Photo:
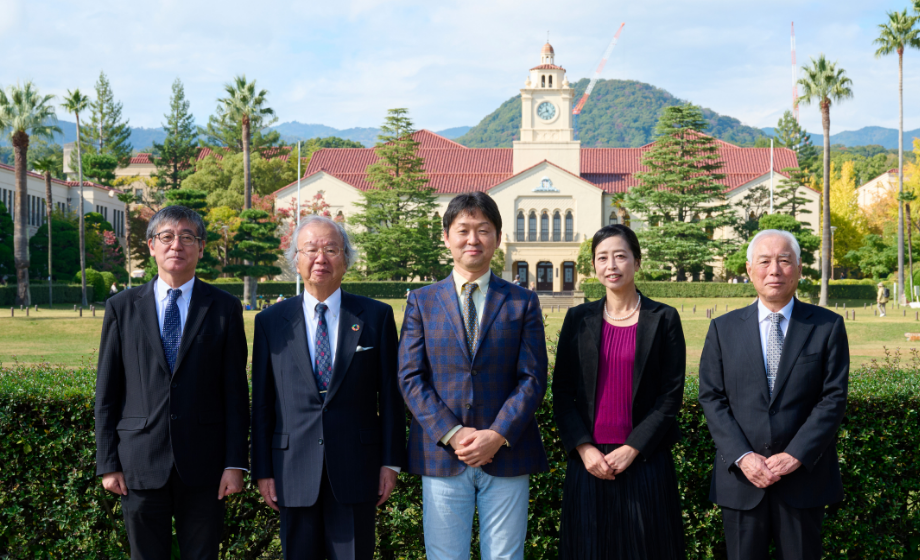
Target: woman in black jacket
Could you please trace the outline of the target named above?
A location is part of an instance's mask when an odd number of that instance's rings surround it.
[[[593,263],[598,280],[606,289],[605,298],[572,308],[566,315],[560,336],[552,383],[554,416],[568,459],[564,489],[559,558],[580,560],[607,559],[652,560],[685,559],[685,554],[677,479],[670,448],[680,437],[677,418],[682,403],[686,358],[686,348],[679,315],[673,308],[644,297],[637,290],[633,279],[641,261],[641,250],[634,231],[623,225],[610,225],[596,232],[592,243]]]

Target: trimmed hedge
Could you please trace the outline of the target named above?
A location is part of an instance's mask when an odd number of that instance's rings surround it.
[[[80,285],[64,284],[53,284],[53,292],[52,296],[54,304],[80,304],[82,300],[82,290]],[[48,305],[48,284],[30,284],[31,305]],[[0,286],[0,307],[9,307],[14,305],[17,293],[17,287],[14,283],[7,286]],[[87,284],[87,302],[94,302],[94,286]]]
[[[349,293],[379,299],[405,299],[407,289],[412,290],[426,286],[428,282],[343,282],[342,288]],[[286,298],[295,296],[296,286],[295,282],[282,282],[269,281],[258,283],[257,294],[273,301],[280,293]],[[213,283],[216,287],[240,298],[243,296],[243,282],[231,282],[223,281]]]
[[[0,369],[0,515],[0,558],[67,558],[127,559],[127,541],[117,499],[104,491],[94,473],[93,399],[94,369],[79,369],[17,367]],[[920,404],[920,361],[914,359],[910,370],[901,370],[896,357],[883,367],[861,369],[852,373],[847,415],[838,437],[846,499],[828,512],[824,527],[825,559],[878,558],[917,558],[920,539],[920,438],[916,437]],[[696,376],[689,375],[680,423],[685,438],[674,450],[684,515],[684,526],[689,559],[725,558],[720,511],[707,500],[714,450],[698,401]],[[532,476],[526,558],[555,559],[566,460],[551,415],[551,394],[537,412],[552,471]],[[278,516],[264,505],[251,482],[243,493],[229,496],[221,558],[248,559],[279,557],[277,548]],[[377,517],[378,558],[424,559],[420,477],[401,474],[398,488]],[[478,558],[478,541],[473,544],[474,558]]]
[[[646,282],[639,281],[635,283],[643,294],[653,299],[660,298],[705,298],[736,297],[753,298],[757,295],[753,283],[735,284],[719,282]],[[876,300],[876,289],[873,285],[858,284],[838,284],[833,282],[829,286],[828,299],[851,299]],[[587,300],[596,300],[603,296],[605,292],[604,286],[597,282],[582,282],[581,287]],[[817,298],[820,290],[820,284],[813,284],[803,295],[807,297]]]

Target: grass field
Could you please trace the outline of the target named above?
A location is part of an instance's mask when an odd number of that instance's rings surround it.
[[[94,318],[87,309],[80,319],[71,305],[31,311],[27,318],[24,311],[15,310],[15,317],[10,317],[9,309],[3,310],[0,316],[0,364],[8,365],[14,362],[29,364],[48,362],[73,367],[95,364],[104,312],[99,308]],[[912,349],[920,349],[920,342],[907,342],[904,334],[908,332],[920,332],[920,322],[915,321],[916,311],[908,308],[906,317],[903,309],[889,307],[888,318],[874,317],[871,306],[864,310],[864,301],[831,301],[831,308],[838,304],[838,313],[844,314],[843,303],[850,309],[856,308],[856,320],[847,322],[852,364],[856,366],[885,355],[885,348],[892,352],[898,347],[904,356]],[[662,301],[680,310],[687,342],[688,371],[696,372],[709,321],[706,317],[706,308],[718,306],[717,316],[725,313],[726,304],[731,311],[749,304],[751,300],[742,298],[694,299],[666,299]],[[566,311],[545,310],[547,317],[547,336],[553,336],[560,328]],[[250,357],[255,312],[244,312],[245,325],[250,346]],[[384,300],[394,307],[398,329],[402,322],[404,300]]]

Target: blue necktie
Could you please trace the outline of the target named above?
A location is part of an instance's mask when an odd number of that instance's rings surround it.
[[[161,338],[164,351],[171,373],[174,369],[178,351],[181,341],[181,336],[182,332],[180,315],[177,303],[177,299],[182,295],[181,289],[169,289],[167,293],[168,299]]]
[[[332,373],[332,356],[327,323],[325,317],[325,313],[328,307],[325,303],[317,303],[315,309],[318,316],[315,344],[314,374],[321,399],[325,399]]]

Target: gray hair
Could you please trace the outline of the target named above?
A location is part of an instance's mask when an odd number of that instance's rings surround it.
[[[206,229],[205,224],[201,216],[195,211],[187,207],[179,205],[172,205],[161,209],[150,219],[146,233],[146,238],[149,240],[155,236],[161,225],[178,225],[182,220],[192,225],[196,233],[202,243],[206,241]]]
[[[299,253],[298,248],[298,241],[300,233],[309,225],[317,223],[321,223],[330,225],[336,229],[342,238],[343,242],[343,250],[346,269],[351,268],[355,263],[357,256],[347,232],[341,224],[327,217],[315,214],[311,214],[302,218],[300,224],[296,226],[292,235],[289,246],[285,252],[285,257],[292,271],[297,271],[297,261]]]
[[[775,236],[783,237],[789,244],[795,253],[797,260],[797,264],[801,264],[801,250],[798,242],[794,235],[787,231],[774,229],[770,229],[768,230],[764,230],[756,234],[749,244],[747,250],[747,262],[752,263],[754,259],[754,246],[759,240],[766,237]]]

